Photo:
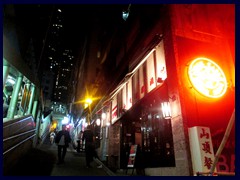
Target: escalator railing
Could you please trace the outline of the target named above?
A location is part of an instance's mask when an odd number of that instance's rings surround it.
[[[11,120],[4,123],[3,124],[3,164],[4,174],[8,174],[7,173],[10,169],[10,167],[12,167],[17,163],[19,159],[25,155],[33,146],[33,140],[36,134],[36,128],[33,117],[30,115]]]

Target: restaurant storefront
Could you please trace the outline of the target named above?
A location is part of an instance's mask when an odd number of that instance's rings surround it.
[[[108,97],[109,104],[109,115],[107,119],[109,123],[107,137],[101,141],[108,141],[107,155],[116,159],[117,168],[123,169],[127,166],[129,145],[138,145],[142,153],[142,162],[145,169],[146,175],[179,175],[183,176],[196,175],[196,171],[209,171],[213,164],[215,155],[219,148],[226,129],[235,112],[235,90],[234,27],[233,22],[229,22],[227,27],[232,31],[226,31],[221,23],[225,18],[222,12],[227,12],[230,18],[235,7],[228,5],[217,5],[218,12],[211,14],[211,9],[216,5],[173,5],[170,9],[171,21],[167,21],[159,26],[149,34],[149,38],[160,32],[159,27],[166,27],[158,43],[141,58],[136,59],[138,63],[129,64],[130,71]],[[235,172],[235,126],[233,125],[228,139],[214,171],[223,172]],[[195,147],[191,143],[199,142],[206,136],[207,143],[199,145],[197,151],[201,152],[199,156],[194,156]],[[219,27],[219,31],[210,31],[216,27],[211,23],[205,20],[209,17],[205,14],[209,15]],[[189,132],[195,128],[201,130],[198,137]],[[202,32],[202,27],[209,27],[206,32]],[[186,18],[193,14],[192,21]],[[202,14],[203,8],[208,13]],[[195,163],[200,166],[195,168]],[[195,29],[189,28],[194,26]]]
[[[171,114],[170,99],[168,93],[167,76],[163,40],[159,40],[161,41],[152,49],[149,52],[136,67],[132,72],[128,74],[124,80],[112,94],[111,98],[110,115],[107,121],[111,121],[111,126],[107,127],[109,135],[108,138],[102,140],[108,142],[108,161],[111,161],[121,169],[126,169],[128,161],[129,151],[131,145],[137,145],[142,158],[138,165],[145,168],[164,167],[175,167],[176,165],[175,161]]]
[[[174,152],[172,130],[171,121],[171,117],[164,117],[162,105],[164,102],[165,104],[168,97],[167,92],[167,85],[165,84],[158,88],[154,91],[150,93],[134,106],[131,110],[121,117],[122,126],[121,137],[121,147],[120,164],[121,168],[126,168],[126,163],[128,153],[129,145],[135,144],[139,146],[139,150],[141,150],[142,155],[141,166],[146,167],[174,167],[175,165]]]

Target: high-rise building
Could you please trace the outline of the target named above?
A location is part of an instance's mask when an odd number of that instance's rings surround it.
[[[47,74],[52,73],[53,77],[53,82],[48,84],[49,83],[42,84],[44,89],[52,90],[52,92],[48,91],[48,95],[45,90],[44,93],[46,98],[51,98],[52,101],[56,102],[60,102],[65,104],[67,103],[68,87],[69,80],[71,76],[71,73],[73,65],[73,61],[74,57],[71,49],[67,48],[63,40],[64,38],[64,17],[62,8],[54,7],[50,20],[49,24],[48,31],[45,41],[44,60],[46,61],[45,66],[45,75],[44,77],[48,78]],[[45,80],[41,81],[45,83]],[[51,96],[48,96],[50,92]]]
[[[68,49],[64,49],[60,58],[59,56],[59,62],[57,63],[56,76],[55,80],[54,89],[53,100],[56,101],[60,102],[64,102],[66,103],[68,99],[68,90],[69,80],[71,77],[71,72],[73,65],[73,60],[74,56],[72,55],[72,51]]]

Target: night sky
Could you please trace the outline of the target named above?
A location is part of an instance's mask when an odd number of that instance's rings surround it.
[[[122,23],[122,10],[127,8],[129,6],[127,4],[123,5],[119,5],[115,4],[112,5],[94,4],[89,5],[85,4],[58,4],[54,5],[54,9],[60,8],[62,9],[63,19],[64,34],[62,37],[64,41],[66,46],[77,52],[82,43],[85,36],[91,29],[95,21],[98,21],[104,27],[109,26],[109,27],[115,23]],[[15,5],[16,9],[17,23],[23,33],[28,36],[32,36],[35,40],[37,45],[40,52],[43,44],[43,40],[46,36],[47,28],[48,28],[53,9],[53,5],[49,4],[40,4],[42,5],[34,4],[21,4]]]

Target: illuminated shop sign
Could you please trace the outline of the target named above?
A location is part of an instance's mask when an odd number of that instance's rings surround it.
[[[198,172],[209,172],[212,166],[213,166],[214,158],[214,153],[212,141],[211,137],[210,128],[208,127],[196,126],[188,129],[189,135],[189,141],[191,154],[193,158],[192,157],[192,162],[194,174],[195,176],[197,173]],[[213,170],[216,171],[216,169]]]
[[[197,91],[205,96],[212,98],[216,98],[220,97],[224,95],[227,89],[227,81],[223,71],[222,70],[217,64],[209,59],[205,58],[198,58],[194,60],[193,60],[190,65],[188,71],[188,76],[193,86]]]

